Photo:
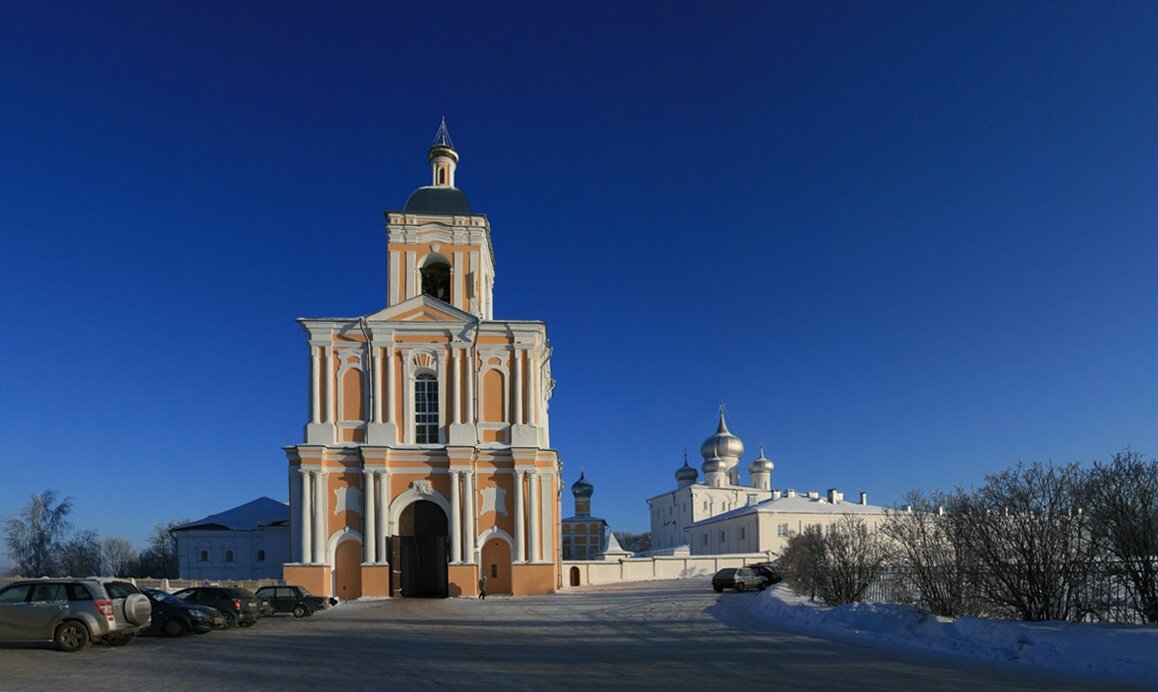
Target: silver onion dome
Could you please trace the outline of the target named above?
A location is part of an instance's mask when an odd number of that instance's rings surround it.
[[[687,455],[685,450],[683,466],[676,470],[675,474],[675,478],[677,482],[689,481],[693,483],[697,481],[699,472],[688,464]]]
[[[742,441],[728,430],[725,421],[723,412],[721,409],[719,424],[716,433],[703,442],[701,446],[701,454],[705,460],[716,458],[737,459],[743,455],[744,449]]]
[[[594,488],[590,482],[586,481],[583,472],[581,472],[581,476],[579,480],[574,483],[571,487],[571,491],[574,496],[578,498],[589,498],[592,496]]]
[[[761,445],[759,457],[751,462],[749,466],[749,473],[752,474],[765,472],[770,473],[773,471],[774,467],[772,460],[766,458],[764,452],[763,445]]]

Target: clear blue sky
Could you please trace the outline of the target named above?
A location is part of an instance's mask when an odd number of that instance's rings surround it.
[[[262,495],[287,499],[285,445],[300,442],[307,415],[307,339],[294,318],[364,315],[385,306],[384,209],[397,209],[429,176],[425,154],[443,114],[462,158],[456,181],[492,223],[497,265],[496,318],[545,320],[554,347],[551,428],[568,487],[583,466],[595,487],[592,510],[620,530],[647,530],[646,498],[670,489],[685,447],[694,466],[722,401],[747,448],[744,471],[764,440],[776,488],[866,490],[874,503],[897,503],[907,490],[972,486],[1019,459],[1091,462],[1127,447],[1158,454],[1158,5],[1151,2],[762,2],[732,5],[507,3],[500,12],[471,3],[86,3],[8,1],[0,7],[0,282],[5,328],[0,350],[1,515],[48,487],[74,499],[76,525],[141,543],[153,523],[219,512]]]

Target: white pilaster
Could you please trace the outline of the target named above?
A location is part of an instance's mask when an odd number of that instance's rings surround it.
[[[475,472],[473,468],[465,474],[466,509],[464,513],[464,532],[466,539],[466,560],[472,563],[476,562],[475,555],[477,534],[475,508]]]
[[[321,380],[321,353],[319,347],[310,344],[311,358],[311,384],[310,388],[311,402],[311,423],[316,424],[321,423],[321,402],[322,398],[319,384]]]
[[[515,486],[515,548],[514,562],[519,563],[525,562],[525,510],[526,512],[523,489],[523,484],[526,473],[522,471],[517,471],[513,474]]]
[[[475,357],[473,349],[466,351],[466,364],[464,377],[466,386],[466,423],[473,426],[476,422],[474,404],[475,365],[474,361]]]
[[[326,417],[325,422],[331,424],[336,424],[336,403],[334,394],[335,390],[335,383],[336,375],[334,371],[334,351],[332,346],[327,346],[324,361],[324,369],[326,400]]]
[[[529,545],[530,561],[537,562],[541,560],[541,554],[539,544],[539,533],[541,525],[539,520],[540,500],[538,473],[531,472],[528,477],[530,496],[529,531]]]
[[[312,471],[311,475],[314,493],[313,504],[313,543],[312,547],[313,557],[311,563],[316,564],[326,564],[326,532],[328,515],[327,490],[327,474],[323,471]]]
[[[541,526],[541,559],[553,561],[555,554],[555,543],[556,537],[553,528],[553,513],[557,505],[555,500],[556,496],[552,491],[552,484],[553,474],[541,474],[539,478],[543,501],[540,518]]]
[[[451,515],[449,525],[449,539],[451,546],[451,564],[459,564],[462,560],[462,520],[460,506],[460,486],[461,474],[457,471],[450,471],[451,489]]]
[[[363,537],[364,563],[374,564],[378,562],[377,549],[376,472],[369,470],[363,470],[363,513],[365,521],[365,533]]]
[[[307,564],[313,562],[313,554],[312,550],[313,538],[312,518],[313,512],[313,494],[312,473],[299,469],[300,483],[300,499],[299,504],[301,529],[300,556],[300,563]]]
[[[523,417],[523,365],[522,350],[516,347],[512,354],[513,360],[513,384],[514,388],[513,397],[513,425],[520,425],[524,422]]]
[[[389,520],[389,505],[392,499],[390,495],[391,476],[388,470],[378,474],[378,481],[377,485],[379,518],[378,525],[379,529],[377,539],[377,553],[380,563],[389,563],[389,556],[386,550],[386,538],[393,533],[393,528]]]
[[[372,388],[374,403],[372,414],[372,422],[377,423],[382,423],[382,412],[383,406],[381,381],[382,383],[382,361],[381,354],[382,350],[379,346],[371,344],[372,360],[371,374],[372,378]]]

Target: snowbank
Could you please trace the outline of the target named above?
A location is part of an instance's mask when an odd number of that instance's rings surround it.
[[[890,648],[944,653],[994,661],[1013,662],[1020,666],[1111,678],[1123,681],[1158,685],[1158,626],[1079,624],[1060,622],[1030,623],[972,618],[949,619],[930,615],[910,606],[859,603],[832,608],[808,602],[782,584],[763,592],[754,604],[755,613],[760,619],[793,629]]]

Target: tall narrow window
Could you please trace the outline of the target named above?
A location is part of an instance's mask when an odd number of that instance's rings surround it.
[[[420,271],[421,277],[422,293],[437,298],[445,302],[449,302],[451,298],[450,293],[450,265],[443,261],[436,260],[428,262]]]
[[[419,444],[433,444],[438,442],[438,382],[434,375],[424,373],[417,376],[415,382],[415,441]]]

